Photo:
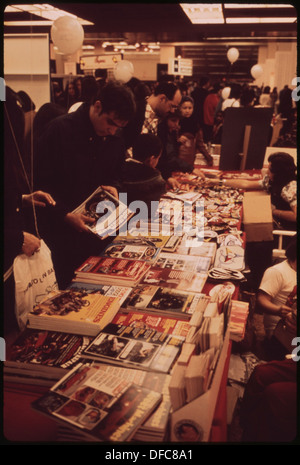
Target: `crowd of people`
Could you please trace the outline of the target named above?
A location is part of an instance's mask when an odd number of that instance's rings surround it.
[[[90,234],[87,225],[91,218],[72,212],[100,185],[117,197],[120,192],[127,192],[129,201],[142,200],[148,204],[159,199],[166,190],[179,187],[173,175],[175,171],[193,173],[205,179],[203,171],[194,167],[196,153],[201,152],[208,166],[213,162],[209,149],[211,143],[221,144],[222,120],[228,106],[268,105],[285,117],[287,124],[281,136],[286,137],[292,117],[287,102],[291,95],[286,88],[278,94],[266,87],[262,93],[247,85],[232,84],[228,99],[221,98],[225,83],[212,83],[210,79],[204,78],[195,86],[184,86],[165,81],[149,85],[134,78],[126,84],[114,81],[98,80],[93,76],[86,76],[68,84],[67,94],[62,93],[54,84],[51,102],[45,103],[36,111],[30,97],[8,88],[4,114],[5,195],[4,210],[5,216],[4,239],[5,271],[9,270],[15,257],[22,252],[29,256],[39,250],[41,237],[50,248],[59,288],[63,289],[70,283],[75,269],[90,255],[98,255],[107,244]],[[245,189],[264,189],[271,194],[274,221],[289,229],[296,230],[296,208],[297,204],[296,167],[293,159],[288,154],[275,150],[269,161],[268,174],[260,181],[226,180],[227,186]],[[264,273],[259,290],[259,302],[266,316],[266,325],[275,325],[283,318],[286,326],[292,326],[295,310],[290,298],[296,287],[296,245],[292,243],[284,264],[270,271],[271,263],[264,262]],[[5,317],[9,327],[14,324],[13,297],[13,278],[6,280]],[[27,111],[34,112],[32,127],[24,129]],[[252,386],[252,393],[246,395],[249,406],[258,394]],[[207,186],[220,182],[209,178]],[[254,408],[251,410],[252,419],[255,426]],[[284,287],[284,295],[277,299]],[[279,354],[284,357],[288,351],[284,351]]]

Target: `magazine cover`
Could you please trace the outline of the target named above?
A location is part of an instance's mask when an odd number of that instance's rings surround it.
[[[107,324],[111,321],[120,308],[120,303],[118,298],[92,293],[88,293],[83,290],[68,289],[63,291],[54,291],[45,299],[32,310],[28,315],[28,319],[29,327],[57,331],[61,331],[85,335],[95,335]]]
[[[108,246],[105,249],[102,254],[109,257],[118,258],[122,258],[130,260],[140,260],[148,262],[153,262],[159,254],[160,249],[154,246],[144,243],[143,245],[142,240],[138,241],[136,239],[130,240],[132,239],[125,238],[124,240],[114,241]]]
[[[104,441],[116,441],[121,442],[129,440],[138,428],[150,415],[162,400],[162,394],[132,383],[121,377],[98,369],[94,366],[80,364],[53,386],[47,394],[32,403],[33,408],[61,422],[67,423],[79,429],[89,437]]]
[[[141,278],[150,268],[151,265],[141,260],[133,260],[100,256],[96,257],[90,257],[74,272],[78,280],[88,279],[90,282],[117,285],[127,285],[129,286],[137,284]]]
[[[141,311],[149,311],[162,315],[160,316],[171,315],[186,319],[190,319],[192,315],[199,307],[205,295],[200,293],[199,294],[181,291],[174,289],[144,284],[146,285],[139,285],[132,289],[131,293],[122,305],[122,309]]]
[[[110,323],[99,333],[85,350],[83,355],[90,359],[109,362],[121,365],[135,366],[137,368],[168,373],[176,358],[185,339],[184,337],[170,335],[166,333],[162,333],[153,329],[136,328],[131,326]]]
[[[166,287],[189,292],[201,293],[208,276],[207,273],[198,273],[186,271],[176,270],[165,268],[152,267],[144,276],[141,280],[139,284],[149,284],[162,287]]]
[[[111,194],[100,187],[99,187],[91,194],[92,195],[73,211],[73,213],[81,213],[91,218],[95,219],[95,224],[91,226],[90,224],[87,225],[89,229],[101,239],[104,239],[110,236],[116,236],[120,228],[126,225],[128,220],[135,214],[129,210],[127,206]]]

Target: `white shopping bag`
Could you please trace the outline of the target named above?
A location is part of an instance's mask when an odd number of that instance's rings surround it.
[[[58,288],[50,250],[42,239],[40,250],[29,257],[25,254],[21,254],[16,257],[13,264],[13,268],[15,283],[15,312],[17,321],[20,329],[24,329],[26,325],[28,313],[33,309],[35,305],[39,303],[53,290],[58,290]]]

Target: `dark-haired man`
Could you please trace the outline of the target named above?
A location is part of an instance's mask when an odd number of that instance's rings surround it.
[[[70,277],[70,272],[84,260],[89,254],[97,253],[101,245],[99,240],[95,242],[89,233],[86,224],[90,219],[80,214],[73,214],[72,211],[86,199],[98,186],[103,185],[112,193],[117,195],[117,187],[121,177],[123,164],[125,160],[125,149],[123,141],[117,134],[119,128],[124,128],[135,112],[135,104],[131,91],[124,86],[110,81],[95,96],[92,104],[83,103],[77,111],[59,117],[52,121],[46,130],[37,142],[37,152],[35,156],[35,184],[50,193],[56,201],[56,206],[51,212],[45,211],[40,219],[41,227],[52,251],[53,260],[60,288],[64,286]]]

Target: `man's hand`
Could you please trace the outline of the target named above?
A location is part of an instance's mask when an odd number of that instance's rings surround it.
[[[89,228],[88,228],[86,223],[93,224],[94,224],[96,220],[85,215],[81,213],[69,213],[65,216],[65,220],[69,225],[75,229],[80,232],[90,232]]]
[[[175,189],[180,188],[180,184],[175,178],[171,177],[170,176],[167,180],[168,184],[170,185],[172,189]]]
[[[101,188],[105,190],[115,197],[116,198],[118,199],[119,197],[118,192],[116,188],[112,186],[101,186]]]
[[[30,256],[31,256],[37,251],[38,251],[41,245],[40,239],[33,235],[29,233],[25,232],[23,232],[24,240],[22,247],[22,251],[25,255]]]
[[[46,207],[47,204],[54,206],[56,203],[50,194],[47,193],[42,191],[36,191],[30,194],[22,195],[22,200],[23,204],[28,206],[32,204],[33,204],[40,207]]]
[[[199,177],[204,180],[205,178],[205,176],[202,170],[200,169],[194,169],[192,173],[193,174]]]
[[[291,312],[287,314],[284,320],[285,320],[286,329],[291,333],[295,335],[296,337],[297,333],[297,321],[296,314],[293,312]]]

